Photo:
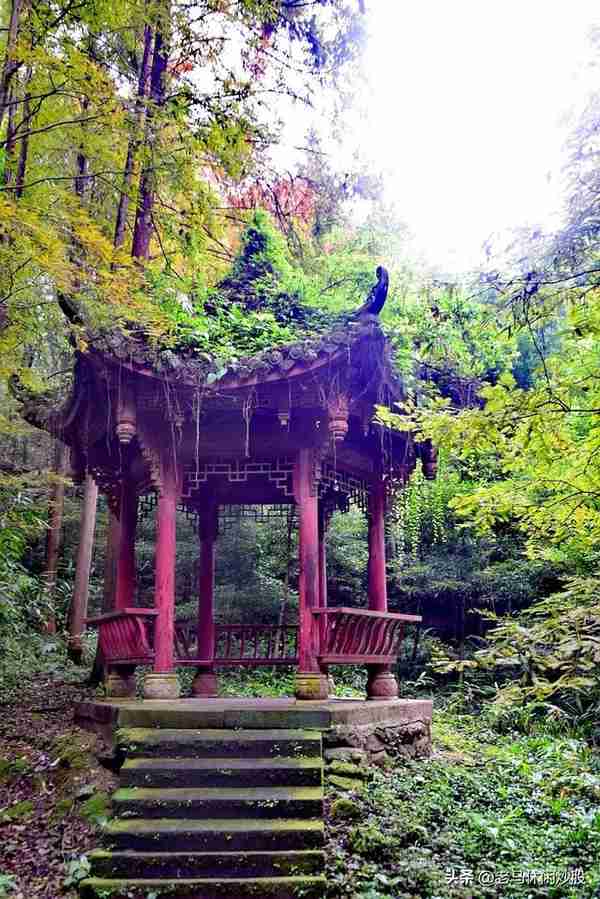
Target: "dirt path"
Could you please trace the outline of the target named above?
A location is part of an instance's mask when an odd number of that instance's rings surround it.
[[[61,895],[73,899],[77,895],[69,883],[69,868],[74,869],[75,875],[84,873],[79,858],[98,842],[96,831],[98,825],[108,813],[108,798],[117,780],[111,772],[98,764],[97,757],[105,752],[97,738],[73,725],[73,709],[75,702],[90,695],[90,691],[70,683],[47,680],[25,686],[0,704],[0,897],[7,895],[14,899],[56,899]]]

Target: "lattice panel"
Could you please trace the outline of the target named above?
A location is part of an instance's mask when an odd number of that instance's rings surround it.
[[[186,466],[184,481],[183,499],[191,499],[194,492],[198,491],[212,477],[218,477],[225,478],[231,484],[247,483],[250,477],[260,476],[265,477],[288,497],[293,497],[292,477],[293,473],[293,460],[284,457],[269,461],[226,461]]]
[[[237,523],[242,520],[249,520],[264,523],[275,520],[286,520],[289,513],[295,516],[295,510],[294,506],[286,505],[272,505],[261,504],[257,505],[226,505],[219,508],[219,531],[230,530]]]
[[[156,507],[156,492],[151,492],[140,497],[138,507],[138,521],[143,520],[153,513]],[[184,514],[187,520],[192,526],[197,534],[198,532],[198,513],[190,509],[181,502],[177,506],[177,511]]]
[[[319,497],[323,498],[326,494],[337,494],[347,497],[348,501],[356,504],[364,512],[368,512],[369,483],[365,480],[347,472],[338,470],[328,463],[323,462],[319,484]]]

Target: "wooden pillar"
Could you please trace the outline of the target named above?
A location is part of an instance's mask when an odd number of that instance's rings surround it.
[[[326,698],[328,694],[327,677],[320,669],[317,657],[318,651],[318,629],[311,611],[319,606],[320,598],[318,504],[314,480],[314,455],[311,449],[300,449],[294,471],[294,493],[299,516],[299,666],[296,678],[296,696],[300,699],[319,699]]]
[[[192,685],[192,693],[198,697],[209,698],[218,696],[218,683],[213,664],[215,648],[214,597],[215,569],[215,553],[218,530],[218,505],[212,496],[200,509],[198,518],[200,543],[200,555],[199,559],[197,640],[198,658],[211,660],[211,664],[199,666]]]
[[[372,486],[369,498],[369,526],[368,530],[369,552],[368,587],[369,609],[375,611],[387,611],[386,560],[385,555],[385,489],[383,483],[379,480]]]
[[[138,501],[136,486],[134,482],[128,480],[123,482],[120,501],[120,513],[119,546],[117,555],[115,601],[115,610],[134,606],[136,583],[136,569],[135,544],[137,525]]]
[[[328,604],[327,591],[327,551],[326,546],[327,530],[329,523],[329,515],[328,511],[319,503],[319,608],[326,608]],[[327,628],[327,624],[325,616],[320,616],[318,623],[318,629],[320,645],[324,646]],[[328,694],[333,695],[335,686],[333,678],[329,670],[328,666],[322,666],[323,672],[327,676],[328,686]]]
[[[369,607],[371,611],[387,612],[386,556],[385,551],[385,522],[386,500],[385,484],[381,478],[377,478],[372,484],[369,496],[369,527],[368,531],[369,551],[369,572],[368,585]],[[398,697],[398,684],[388,665],[367,665],[368,676],[367,687],[367,698],[372,700],[383,699],[392,699]]]
[[[319,542],[318,546],[319,578],[319,606],[323,608],[327,608],[327,568],[326,545],[326,537],[328,521],[325,509],[321,507],[319,509]]]
[[[123,609],[134,605],[136,578],[135,545],[138,500],[136,487],[134,481],[126,480],[121,485],[118,516],[109,509],[105,574],[104,611]],[[108,665],[105,671],[104,684],[107,696],[118,698],[135,697],[137,688],[135,677],[135,665],[129,666],[120,665],[114,666]]]
[[[152,673],[147,676],[144,686],[144,694],[146,698],[157,699],[171,699],[179,696],[179,683],[174,667],[175,605],[176,510],[178,495],[178,486],[176,473],[172,463],[161,460],[161,484],[157,499],[156,514],[155,589],[155,604],[158,614],[155,620],[154,643],[155,660]]]

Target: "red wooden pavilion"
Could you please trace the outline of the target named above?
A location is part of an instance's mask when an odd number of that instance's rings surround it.
[[[107,688],[110,696],[132,695],[136,665],[150,665],[153,671],[145,678],[144,695],[148,698],[174,698],[180,693],[175,666],[194,666],[193,694],[200,697],[217,696],[217,668],[235,665],[297,665],[296,697],[308,700],[327,697],[329,664],[366,664],[368,671],[368,698],[393,698],[398,688],[391,670],[406,622],[418,622],[420,617],[387,612],[384,518],[389,497],[404,482],[420,457],[426,476],[434,477],[435,457],[429,443],[416,444],[409,433],[391,431],[374,423],[375,405],[391,406],[403,396],[401,381],[392,363],[390,347],[376,316],[366,310],[319,337],[265,352],[213,373],[194,357],[159,350],[152,354],[144,341],[111,334],[95,338],[77,358],[72,394],[62,410],[28,415],[70,445],[75,478],[91,473],[121,524],[113,611],[89,621],[99,627],[100,645],[108,671]],[[299,523],[299,613],[297,626],[215,625],[214,580],[219,508],[254,505],[295,504]],[[327,606],[326,527],[334,509],[346,510],[351,502],[358,503],[368,516],[368,609]],[[200,568],[197,623],[175,621],[176,513],[179,507],[197,520]],[[135,543],[140,500],[155,507],[156,529],[154,608],[135,607],[136,568]]]

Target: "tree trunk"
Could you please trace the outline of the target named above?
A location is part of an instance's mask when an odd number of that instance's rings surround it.
[[[15,150],[16,142],[15,137],[17,104],[16,103],[16,92],[13,85],[13,90],[9,90],[8,97],[8,116],[5,143],[4,176],[4,184],[7,188],[12,186],[15,182]]]
[[[31,110],[30,97],[30,84],[32,77],[33,71],[31,66],[29,66],[25,76],[23,90],[23,120],[27,121],[27,125],[25,131],[19,136],[19,154],[16,171],[15,186],[15,197],[18,199],[22,197],[23,193],[26,175],[29,145],[29,135],[31,124],[29,118]]]
[[[147,133],[145,150],[146,158],[140,177],[139,197],[133,237],[131,254],[134,258],[148,260],[150,253],[150,243],[153,230],[152,216],[154,207],[156,180],[154,160],[154,153],[157,145],[158,131],[155,119],[156,113],[164,105],[165,95],[165,81],[168,53],[162,32],[157,30],[155,39],[150,82],[151,105],[147,114]]]
[[[83,651],[82,636],[85,629],[85,619],[87,615],[89,588],[89,581],[94,539],[98,491],[97,484],[89,473],[86,478],[80,516],[79,543],[77,553],[75,582],[69,618],[69,635],[68,656],[77,664],[81,664]]]
[[[150,26],[146,25],[144,31],[144,39],[143,52],[138,81],[138,87],[134,115],[133,130],[129,140],[122,187],[119,202],[115,227],[114,244],[116,248],[122,246],[125,236],[125,231],[129,206],[130,192],[132,187],[135,164],[143,132],[146,109],[146,102],[152,64],[152,46],[153,32]]]
[[[11,81],[19,66],[19,62],[15,54],[20,24],[21,15],[24,4],[24,0],[13,0],[8,28],[8,33],[4,63],[0,80],[0,128],[10,100]]]
[[[69,459],[69,453],[66,444],[56,441],[53,471],[56,477],[51,487],[49,502],[49,524],[46,545],[46,561],[45,578],[46,590],[48,598],[52,603],[57,577],[58,563],[62,541],[62,529],[64,509],[65,479],[67,474]],[[47,633],[56,634],[56,618],[54,610],[48,616],[45,626]]]

